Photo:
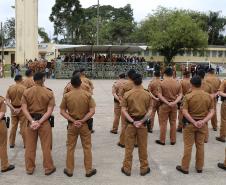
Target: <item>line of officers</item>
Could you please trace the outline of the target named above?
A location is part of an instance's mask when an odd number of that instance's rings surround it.
[[[176,132],[183,132],[184,148],[184,154],[180,165],[175,168],[185,174],[189,174],[189,167],[192,151],[192,147],[195,142],[196,148],[196,166],[197,173],[202,173],[204,164],[204,143],[208,143],[209,136],[208,123],[210,120],[214,131],[217,131],[217,103],[219,96],[222,100],[221,111],[221,116],[220,135],[215,140],[225,143],[226,133],[226,79],[222,82],[215,74],[214,69],[210,68],[207,74],[204,69],[200,69],[194,77],[190,78],[190,73],[186,70],[183,75],[181,82],[174,78],[173,69],[169,67],[165,69],[163,79],[160,78],[160,71],[155,71],[154,78],[149,84],[148,89],[144,89],[142,85],[142,76],[132,69],[127,74],[127,80],[125,74],[121,74],[116,82],[112,85],[112,93],[114,97],[114,118],[112,130],[110,132],[114,134],[118,134],[119,123],[121,118],[121,131],[119,139],[118,146],[125,148],[125,156],[121,172],[128,176],[131,175],[133,153],[134,147],[138,147],[139,158],[140,162],[140,174],[143,175],[149,174],[150,170],[147,158],[147,132],[152,133],[155,121],[155,115],[157,111],[159,120],[160,134],[159,138],[155,143],[164,146],[166,142],[167,123],[170,122],[170,145],[176,145]],[[226,156],[225,157],[225,162],[217,164],[219,168],[226,170]]]
[[[187,174],[189,170],[192,146],[195,142],[197,148],[196,163],[196,171],[201,174],[204,163],[204,142],[208,141],[207,123],[212,118],[213,129],[217,130],[217,120],[214,126],[214,114],[216,117],[216,95],[226,97],[226,80],[214,90],[209,80],[217,79],[211,69],[204,80],[205,73],[199,70],[199,74],[190,79],[190,74],[185,73],[183,81],[179,82],[173,78],[173,72],[172,68],[166,68],[164,74],[164,78],[161,82],[159,72],[155,72],[155,79],[149,84],[149,90],[145,90],[142,84],[142,75],[133,70],[129,70],[126,80],[124,74],[120,75],[120,79],[114,83],[112,91],[113,91],[115,106],[115,117],[112,132],[117,134],[120,117],[121,116],[122,127],[120,137],[119,146],[125,148],[125,155],[122,167],[121,172],[130,177],[131,173],[133,153],[134,147],[138,147],[140,162],[140,175],[144,176],[150,173],[147,151],[147,139],[148,131],[152,132],[154,124],[154,114],[157,112],[159,116],[160,136],[156,143],[161,145],[165,145],[167,125],[168,119],[170,123],[170,145],[176,145],[176,124],[178,107],[178,103],[183,102],[179,107],[179,121],[178,132],[183,126],[184,142],[184,154],[181,165],[176,168],[181,172]],[[20,75],[15,77],[16,84],[10,87],[7,92],[6,98],[0,97],[0,155],[2,163],[1,168],[1,172],[6,172],[14,169],[14,166],[9,164],[7,157],[7,133],[6,122],[9,120],[5,117],[6,105],[10,107],[12,114],[12,125],[9,140],[11,149],[15,147],[15,142],[16,130],[19,122],[25,149],[25,159],[26,173],[31,176],[35,170],[35,160],[38,136],[40,138],[43,155],[43,164],[45,175],[50,175],[56,171],[51,153],[52,147],[52,128],[54,124],[52,113],[55,105],[54,95],[51,89],[44,87],[45,75],[39,72],[32,76],[32,72],[28,70],[26,73],[27,78],[24,81]],[[92,92],[94,88],[92,83],[89,79],[85,77],[84,68],[79,71],[75,71],[71,80],[64,89],[64,95],[60,107],[60,114],[68,121],[67,136],[67,143],[66,166],[64,173],[69,177],[73,176],[74,168],[74,154],[78,136],[80,136],[84,152],[84,159],[85,173],[86,177],[90,177],[96,174],[97,170],[92,167],[91,134],[93,132],[92,125],[92,118],[95,113],[96,104],[92,96]],[[225,107],[226,102],[224,100],[222,104],[221,127],[221,135],[216,139],[225,143]],[[183,85],[185,81],[190,85],[186,93]],[[226,160],[225,163],[219,163],[218,166],[223,169],[226,169]],[[211,89],[210,93],[205,90],[204,84]]]

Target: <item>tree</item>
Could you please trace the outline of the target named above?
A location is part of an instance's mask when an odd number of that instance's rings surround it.
[[[43,28],[39,28],[38,31],[39,36],[42,38],[42,43],[49,43],[51,40],[48,35],[45,31],[45,29]]]
[[[223,45],[224,43],[224,37],[222,33],[225,31],[226,22],[226,18],[221,16],[220,12],[214,12],[210,11],[208,17],[208,32],[209,36],[208,43],[212,45]]]
[[[148,42],[153,49],[159,51],[162,56],[163,54],[165,63],[168,64],[172,62],[174,57],[178,54],[183,52],[185,49],[204,49],[207,47],[208,39],[207,33],[204,32],[200,27],[185,11],[181,10],[173,9],[174,10],[164,8],[160,6],[153,14],[148,17],[148,19],[143,22],[141,28]]]
[[[52,8],[52,12],[50,16],[50,21],[54,23],[55,36],[56,35],[62,35],[67,38],[69,42],[75,42],[79,39],[80,33],[80,26],[82,21],[83,15],[83,9],[81,8],[80,1],[78,0],[63,0],[65,1],[60,0],[56,0],[55,4]]]
[[[57,0],[56,3],[52,9],[52,14],[50,15],[50,19],[54,24],[55,31],[55,35],[61,35],[65,38],[61,40],[62,43],[83,44],[96,44],[97,30],[97,5],[92,6],[87,8],[82,8],[78,0],[67,0],[63,1]],[[99,38],[101,44],[118,43],[117,44],[128,42],[131,34],[134,30],[135,26],[133,15],[133,11],[130,5],[120,8],[115,8],[109,5],[104,6],[100,6],[100,19],[99,23],[100,29]]]
[[[4,44],[7,46],[14,46],[15,44],[15,18],[12,18],[8,19],[5,21],[3,29],[4,33]]]

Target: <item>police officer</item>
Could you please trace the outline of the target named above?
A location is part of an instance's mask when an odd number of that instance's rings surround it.
[[[26,137],[27,139],[25,153],[25,160],[26,170],[27,174],[32,175],[35,169],[35,162],[36,152],[38,137],[40,138],[42,148],[43,156],[43,166],[45,170],[45,175],[50,175],[56,171],[53,161],[51,153],[52,141],[52,131],[49,119],[53,111],[55,105],[55,101],[53,91],[45,87],[44,88],[45,73],[37,72],[34,77],[35,86],[28,89],[24,93],[22,99],[22,109],[24,114],[29,122],[26,128]]]
[[[225,159],[224,163],[218,163],[218,167],[224,170],[226,170],[226,147],[225,149]]]
[[[95,113],[95,102],[91,94],[82,89],[81,86],[82,82],[79,75],[74,75],[71,80],[71,83],[73,87],[73,90],[63,96],[62,102],[60,106],[61,110],[61,114],[64,118],[68,120],[69,124],[68,123],[67,144],[67,152],[66,167],[63,172],[69,177],[73,176],[74,166],[74,153],[78,137],[80,136],[84,152],[84,164],[86,172],[86,177],[90,177],[96,174],[97,170],[92,168],[92,157],[91,146],[92,148],[91,139],[91,134],[88,127],[87,122]]]
[[[161,83],[159,87],[158,94],[159,99],[162,101],[159,112],[160,134],[160,139],[155,141],[157,142],[156,143],[161,145],[165,145],[167,126],[168,119],[169,119],[170,125],[170,137],[171,145],[175,145],[176,143],[176,130],[177,110],[177,105],[180,100],[181,100],[182,96],[182,89],[180,83],[177,82],[177,80],[173,79],[173,72],[172,68],[167,67],[164,73],[164,79]]]
[[[34,86],[35,84],[34,80],[33,79],[33,74],[32,70],[28,69],[28,71],[27,69],[25,73],[26,79],[21,83],[27,88],[29,88]]]
[[[213,100],[209,94],[203,91],[201,87],[202,83],[200,76],[194,76],[191,80],[192,88],[192,92],[186,95],[184,99],[183,106],[183,114],[185,118],[184,121],[184,129],[183,133],[184,139],[184,157],[183,155],[181,166],[177,166],[176,169],[181,172],[185,174],[189,174],[189,166],[191,158],[192,151],[192,147],[195,142],[196,146],[196,169],[198,173],[202,173],[203,168],[204,164],[204,142],[206,134],[207,124],[214,114],[214,105]]]
[[[1,171],[2,173],[13,170],[15,167],[14,165],[10,165],[8,162],[7,147],[7,135],[6,118],[5,119],[6,107],[5,100],[1,95],[0,98],[0,153],[1,167]]]
[[[217,139],[216,140],[221,142],[225,142],[226,136],[226,80],[224,80],[221,85],[220,88],[219,95],[220,95],[222,99],[221,110],[221,121],[220,132],[220,136],[215,138]]]
[[[217,131],[217,121],[218,123],[217,116],[217,99],[218,91],[220,87],[221,83],[220,79],[216,76],[213,68],[210,68],[208,71],[208,73],[205,78],[205,81],[211,85],[213,90],[214,95],[215,93],[214,103],[214,107],[215,111],[214,115],[211,120],[211,123],[214,131]]]
[[[134,146],[137,138],[139,159],[140,161],[140,175],[143,176],[151,172],[150,171],[148,160],[147,147],[147,141],[148,135],[146,123],[150,117],[151,113],[151,98],[149,92],[145,91],[142,85],[142,76],[139,74],[134,74],[133,77],[134,88],[126,93],[125,94],[122,101],[122,111],[127,121],[128,125],[125,132],[125,154],[123,166],[120,171],[126,175],[126,176],[130,176],[131,174],[132,162]]]
[[[112,88],[112,92],[114,99],[114,116],[113,127],[111,131],[110,132],[114,134],[117,134],[118,133],[118,129],[121,115],[121,108],[120,103],[121,101],[119,97],[119,90],[122,85],[125,84],[126,80],[125,77],[126,79],[125,73],[123,73],[119,75],[119,80],[118,80],[113,84]]]
[[[84,82],[82,82],[81,87],[82,89],[92,94],[93,92],[93,91],[90,85]],[[73,88],[72,84],[69,82],[64,89],[64,94],[65,94],[71,91]],[[72,75],[72,76],[79,75],[80,77],[80,71],[79,70],[75,70]]]
[[[23,80],[21,75],[16,75],[14,81],[15,79],[16,84],[13,85],[9,87],[9,88],[6,95],[6,101],[11,110],[11,115],[12,125],[9,138],[10,146],[10,148],[14,148],[15,144],[16,134],[18,126],[19,123],[20,127],[20,132],[22,136],[24,147],[25,145],[25,135],[26,119],[21,109],[21,102],[22,96],[24,92],[26,89],[26,87],[22,84]]]
[[[201,80],[202,78],[202,82],[201,89],[205,91],[204,92],[208,93],[211,97],[213,100],[214,102],[215,96],[212,86],[211,87],[211,83],[210,85],[207,81],[203,80],[205,79],[205,76],[206,74],[204,69],[201,69],[197,71],[197,75],[200,76]],[[207,127],[205,128],[207,128],[205,140],[205,143],[208,143],[209,135],[208,123],[207,122]]]
[[[87,86],[88,84],[90,88],[93,95],[94,86],[92,82],[89,78],[86,77],[85,70],[83,67],[81,70],[80,68],[80,77],[82,82],[87,84]]]
[[[136,72],[134,69],[130,69],[127,74],[128,79],[127,80],[120,88],[119,91],[119,97],[120,101],[122,101],[124,94],[129,91],[134,87],[134,84],[132,80],[133,76]],[[119,141],[117,145],[121,147],[121,148],[125,148],[125,132],[127,125],[124,115],[122,113],[121,118],[121,131]]]
[[[183,97],[188,93],[189,93],[191,89],[190,78],[190,73],[189,71],[185,71],[183,74],[183,80],[181,80],[180,85],[181,83]],[[182,110],[183,107],[182,102],[184,100],[181,100],[180,104],[178,108],[179,108],[179,112],[178,117],[179,123],[177,128],[177,132],[182,132],[183,125],[182,121],[183,117]]]
[[[148,89],[150,93],[151,91],[152,95],[152,112],[150,122],[150,127],[149,132],[152,133],[153,131],[154,124],[155,118],[156,111],[159,117],[159,112],[160,102],[158,96],[158,92],[159,86],[161,82],[160,75],[161,77],[160,71],[155,71],[154,74],[154,78],[149,84]]]

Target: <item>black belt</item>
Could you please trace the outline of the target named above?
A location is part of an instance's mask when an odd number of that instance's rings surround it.
[[[135,121],[139,121],[143,119],[145,115],[143,116],[131,116],[131,118]],[[146,120],[144,123],[144,126],[148,126],[146,125],[150,124],[150,120]],[[134,123],[127,120],[128,124],[132,124]]]
[[[87,120],[87,122],[86,122],[90,131],[94,130],[93,129],[93,118],[89,118],[91,119]],[[72,124],[72,122],[70,121],[68,121],[68,124]],[[77,119],[75,120],[79,120],[81,119]]]
[[[21,108],[21,106],[14,106],[13,104],[13,107],[17,109]]]
[[[36,113],[32,113],[31,116],[34,120],[35,121],[36,121],[40,120],[43,116],[43,114]],[[49,122],[52,128],[54,127],[54,116],[51,115],[48,119]]]

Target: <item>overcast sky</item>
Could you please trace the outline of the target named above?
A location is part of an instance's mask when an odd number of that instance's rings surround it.
[[[213,11],[222,11],[222,14],[226,16],[226,0],[100,0],[100,5],[111,5],[115,7],[121,7],[127,4],[131,4],[134,11],[134,17],[137,22],[143,19],[150,13],[159,6],[169,7],[173,8],[174,7],[188,9],[197,10],[207,12],[210,10]],[[53,31],[53,27],[51,22],[49,20],[49,16],[51,12],[51,9],[55,2],[55,0],[39,0],[39,27],[43,27],[47,30],[48,34],[52,35]],[[8,18],[16,16],[14,10],[10,7],[15,4],[15,0],[0,0],[0,21],[4,21]],[[97,0],[80,0],[83,7],[88,7],[97,4]]]

